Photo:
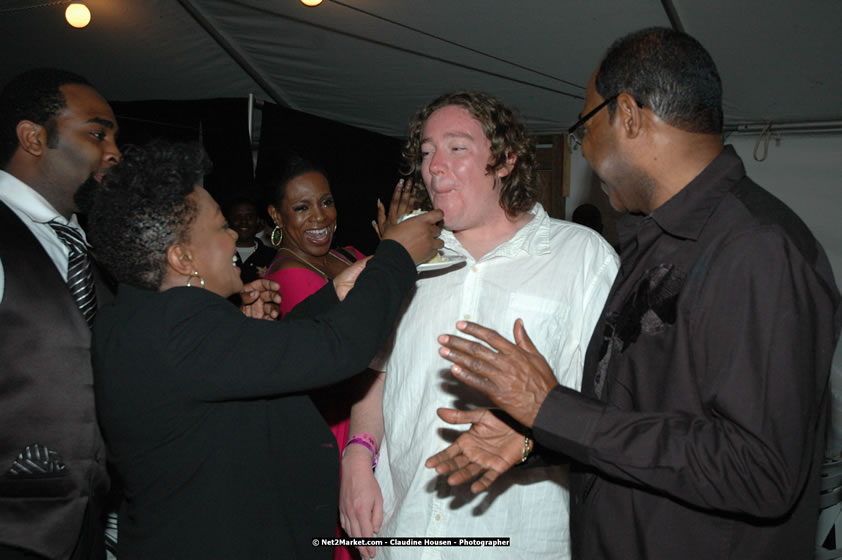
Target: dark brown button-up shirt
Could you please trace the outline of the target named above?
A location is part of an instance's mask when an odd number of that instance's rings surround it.
[[[572,457],[571,492],[571,533],[575,559],[808,559],[813,555],[818,507],[818,478],[823,455],[830,363],[840,327],[839,294],[825,253],[800,219],[785,205],[746,177],[742,162],[729,146],[696,179],[648,216],[627,216],[621,224],[622,265],[588,349],[581,394],[561,387],[550,393],[533,426],[538,443]]]

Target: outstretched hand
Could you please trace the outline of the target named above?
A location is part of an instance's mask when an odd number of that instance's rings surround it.
[[[438,474],[450,474],[447,480],[449,485],[456,486],[478,477],[471,485],[470,490],[475,494],[484,491],[502,474],[515,465],[521,462],[523,456],[524,436],[494,414],[490,409],[479,409],[466,411],[444,408],[438,408],[437,413],[442,419],[451,424],[472,423],[470,429],[462,434],[446,449],[427,459],[424,466],[435,469]]]
[[[405,219],[401,220],[410,210],[415,201],[412,194],[412,179],[402,180],[398,182],[393,194],[388,217],[386,215],[382,204],[378,199],[378,216],[375,228],[381,239],[391,239],[401,244],[407,251],[416,265],[421,264],[436,254],[437,249],[443,247],[443,243],[438,237],[441,232],[441,224],[445,214],[440,210],[435,210]]]
[[[264,278],[260,278],[243,286],[240,293],[241,301],[241,310],[248,317],[259,319],[274,320],[279,316],[279,306],[281,302],[281,297],[278,291],[280,287],[278,283]]]
[[[397,224],[403,216],[411,212],[416,201],[413,196],[413,182],[411,178],[405,179],[400,179],[395,187],[390,204],[388,216],[386,214],[385,208],[382,202],[378,198],[377,203],[377,219],[372,221],[372,225],[379,239],[382,239],[389,228]]]
[[[450,367],[451,372],[458,380],[488,396],[492,401],[524,426],[531,428],[541,406],[549,392],[558,385],[551,368],[527,335],[521,319],[516,319],[514,326],[515,345],[494,331],[471,322],[459,321],[456,325],[459,330],[484,342],[489,346],[452,335],[442,335],[437,339],[442,346],[439,351],[440,355],[454,364]]]

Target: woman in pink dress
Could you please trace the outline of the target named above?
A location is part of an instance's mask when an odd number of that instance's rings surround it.
[[[277,282],[280,286],[282,316],[304,299],[318,290],[353,262],[365,256],[352,247],[331,249],[336,224],[337,212],[325,172],[313,163],[296,157],[280,177],[273,182],[268,211],[276,226],[271,235],[272,244],[279,250],[265,277]],[[357,378],[313,392],[309,395],[335,435],[340,455],[348,439],[350,409],[358,394],[364,391],[364,378]],[[360,557],[354,548],[335,547],[334,560],[346,560]]]

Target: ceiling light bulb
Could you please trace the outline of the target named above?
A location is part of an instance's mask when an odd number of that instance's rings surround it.
[[[305,6],[313,7],[318,5],[321,4],[322,0],[300,0],[302,4],[307,5]]]
[[[88,25],[91,19],[91,14],[87,6],[80,2],[71,2],[66,9],[65,16],[67,21],[73,28],[83,28]]]

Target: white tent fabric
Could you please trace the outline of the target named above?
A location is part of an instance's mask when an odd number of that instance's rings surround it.
[[[327,0],[312,9],[294,0],[85,0],[92,13],[91,25],[81,30],[71,28],[62,18],[67,1],[7,0],[0,2],[0,31],[6,50],[0,61],[0,83],[27,67],[50,65],[76,70],[89,78],[111,100],[190,99],[255,96],[301,111],[392,136],[402,136],[412,111],[437,94],[456,88],[482,88],[520,108],[534,134],[560,133],[573,122],[581,109],[584,86],[604,50],[616,37],[641,27],[671,25],[670,16],[711,50],[723,76],[727,122],[842,121],[842,73],[838,72],[842,45],[842,3],[837,0],[708,0],[601,0],[590,2],[566,0]]]

